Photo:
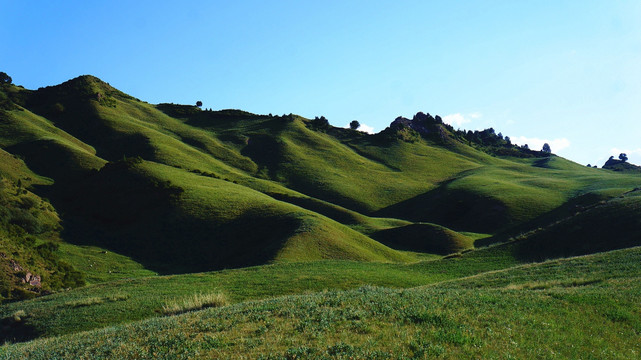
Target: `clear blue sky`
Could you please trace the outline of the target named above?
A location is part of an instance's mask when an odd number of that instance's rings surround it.
[[[494,128],[518,143],[527,142],[533,149],[548,140],[554,152],[582,164],[603,164],[608,156],[627,151],[630,161],[641,165],[641,1],[551,1],[241,1],[28,1],[0,0],[2,48],[0,52],[0,70],[8,73],[16,83],[32,89],[57,84],[83,74],[91,74],[136,97],[152,103],[169,102],[193,104],[201,99],[207,109],[237,108],[257,113],[293,113],[308,117],[325,115],[334,126],[344,126],[355,119],[379,132],[399,115],[410,117],[418,111],[441,115],[457,127],[468,129]]]

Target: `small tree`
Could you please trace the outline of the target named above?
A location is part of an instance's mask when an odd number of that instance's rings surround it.
[[[12,78],[7,74],[3,72],[0,72],[0,84],[11,84],[12,82]]]
[[[329,121],[323,116],[319,117],[315,117],[311,122],[312,127],[317,130],[322,130],[320,131],[328,130],[330,127]],[[285,115],[282,116],[285,117]]]
[[[203,104],[202,101],[197,101],[196,104],[197,107],[202,107]]]
[[[545,143],[542,148],[542,152],[547,153],[551,153],[551,149],[549,144],[547,143]]]
[[[627,154],[623,153],[619,154],[619,159],[624,162],[626,162],[628,159]]]
[[[351,121],[349,125],[352,130],[355,130],[359,128],[360,127],[360,123],[356,120],[352,120],[354,121]]]

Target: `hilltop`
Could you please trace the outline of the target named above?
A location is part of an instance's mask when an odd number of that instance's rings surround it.
[[[632,172],[641,173],[641,167],[627,162],[627,154],[621,153],[618,160],[611,156],[601,168],[605,169],[622,172]]]

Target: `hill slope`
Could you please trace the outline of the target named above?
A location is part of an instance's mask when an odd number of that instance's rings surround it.
[[[193,106],[166,104],[152,105],[125,94],[93,76],[82,76],[59,85],[32,91],[8,84],[1,85],[0,146],[7,154],[22,157],[33,175],[48,178],[45,182],[34,183],[30,191],[50,199],[62,220],[62,240],[79,246],[90,245],[118,252],[156,272],[176,273],[246,266],[272,262],[329,259],[406,262],[418,259],[417,254],[427,252],[444,254],[472,247],[473,240],[463,232],[497,234],[545,220],[543,227],[560,219],[551,216],[581,197],[590,198],[590,193],[606,199],[639,187],[639,175],[583,167],[552,155],[529,151],[514,146],[490,129],[480,132],[457,132],[437,118],[419,112],[413,119],[398,118],[384,131],[375,135],[330,126],[324,118],[308,119],[293,115],[280,116],[258,115],[236,110],[206,111]],[[17,178],[9,164],[6,176]]]

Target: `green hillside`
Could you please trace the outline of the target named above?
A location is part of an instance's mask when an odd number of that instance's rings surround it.
[[[26,167],[22,161],[0,150],[0,202],[0,301],[7,299],[25,299],[47,294],[61,289],[80,286],[85,284],[82,273],[74,269],[72,265],[62,260],[56,251],[61,244],[60,237],[60,218],[50,203],[27,189],[28,186],[47,184],[51,181],[37,176]]]
[[[305,261],[328,259],[405,262],[418,260],[424,253],[445,254],[473,247],[473,240],[464,233],[502,234],[541,219],[583,195],[596,194],[615,196],[639,186],[639,174],[619,173],[584,167],[553,155],[526,150],[510,144],[491,129],[480,132],[457,131],[428,114],[419,113],[411,120],[399,117],[384,131],[375,135],[330,126],[325,118],[307,119],[294,115],[258,115],[236,110],[210,111],[187,105],[149,104],[121,92],[94,76],[82,76],[58,85],[32,91],[9,84],[2,85],[2,99],[0,145],[6,153],[22,158],[30,171],[49,180],[32,190],[49,199],[62,217],[62,240],[80,246],[95,246],[120,253],[154,272],[179,273],[263,264],[278,261]]]
[[[279,116],[254,114],[239,110],[206,110],[190,105],[145,103],[88,74],[58,85],[32,90],[6,83],[0,84],[0,340],[0,358],[236,358],[292,359],[297,358],[579,358],[632,358],[639,353],[641,314],[638,310],[641,232],[641,176],[638,172],[588,168],[552,154],[516,146],[493,129],[478,131],[455,130],[436,116],[420,112],[410,118],[399,117],[377,135],[331,126],[323,116],[309,119],[293,114]]]

